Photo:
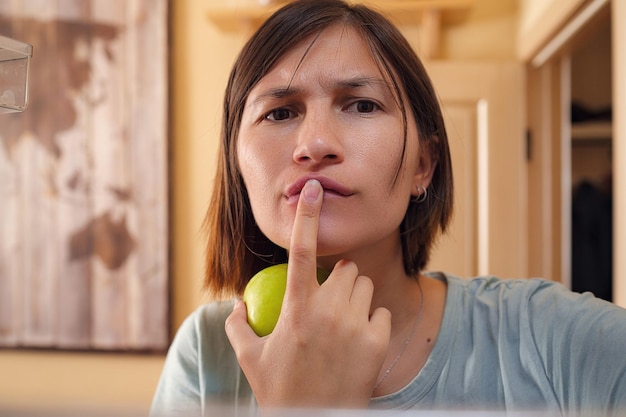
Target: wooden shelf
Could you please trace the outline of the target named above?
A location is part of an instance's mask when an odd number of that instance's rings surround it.
[[[604,140],[611,139],[613,135],[612,123],[609,121],[601,121],[597,122],[581,122],[572,124],[571,132],[572,140],[576,141],[579,140]]]
[[[418,24],[422,22],[423,17],[426,12],[437,11],[442,12],[442,23],[452,24],[461,20],[474,4],[476,0],[359,0],[351,3],[366,4],[388,16],[397,24]],[[254,4],[250,4],[228,7],[219,5],[208,10],[208,19],[221,30],[229,32],[238,32],[254,30],[273,12],[287,2],[280,2],[266,6]]]

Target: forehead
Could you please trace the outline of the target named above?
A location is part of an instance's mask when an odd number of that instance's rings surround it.
[[[265,87],[269,84],[279,84],[293,86],[311,81],[322,82],[326,79],[330,81],[342,78],[368,77],[386,79],[381,72],[372,54],[369,46],[360,33],[349,25],[335,24],[314,35],[308,37],[298,43],[286,52],[252,90],[251,94]]]

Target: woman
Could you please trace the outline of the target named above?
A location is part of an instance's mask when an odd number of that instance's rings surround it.
[[[537,409],[560,412],[600,411],[604,414],[626,408],[626,312],[589,295],[573,294],[557,284],[540,280],[501,281],[489,277],[465,280],[444,274],[422,274],[436,236],[445,230],[452,212],[452,175],[446,133],[437,99],[425,70],[405,39],[385,18],[363,6],[351,6],[339,0],[302,0],[289,4],[270,17],[245,46],[233,68],[226,93],[220,158],[213,196],[208,212],[207,289],[222,300],[201,307],[183,324],[172,344],[153,404],[153,414],[209,414],[222,405],[219,415],[245,415],[257,408],[380,408],[427,409],[456,408],[519,410]],[[269,264],[289,262],[286,292],[279,321],[271,335],[259,339],[246,322],[246,305],[233,299],[241,295],[249,278]],[[323,285],[316,284],[316,267],[333,271]]]

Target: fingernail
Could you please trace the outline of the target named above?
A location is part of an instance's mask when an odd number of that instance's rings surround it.
[[[302,192],[303,192],[306,202],[315,202],[318,198],[322,189],[321,184],[316,180],[308,180]]]

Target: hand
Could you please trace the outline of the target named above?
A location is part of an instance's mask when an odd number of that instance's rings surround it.
[[[339,261],[325,283],[320,286],[316,278],[316,255],[320,213],[324,193],[318,181],[310,180],[303,189],[297,206],[289,253],[287,285],[280,316],[274,332],[260,339],[247,324],[245,304],[239,301],[226,321],[226,331],[236,355],[260,406],[265,407],[288,407],[355,408],[367,406],[386,354],[390,339],[391,315],[387,309],[378,308],[369,316],[374,286],[368,277],[359,276],[356,264],[346,260]]]

